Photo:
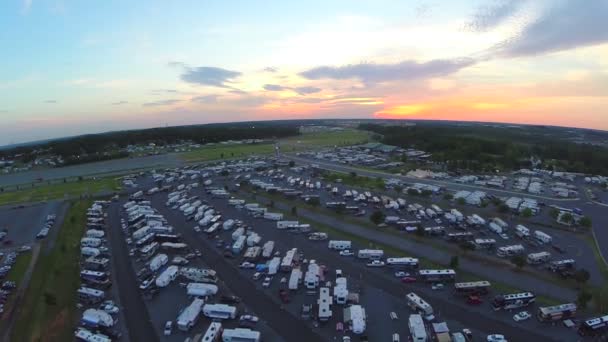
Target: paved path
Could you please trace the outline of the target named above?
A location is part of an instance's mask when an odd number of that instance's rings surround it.
[[[33,273],[34,267],[40,254],[40,244],[36,244],[32,249],[32,257],[29,264],[27,269],[21,281],[17,290],[16,296],[12,306],[11,311],[8,315],[8,323],[7,328],[3,335],[3,342],[9,342],[12,340],[10,338],[14,324],[18,316],[21,306],[21,302],[29,285],[31,278]]]
[[[120,230],[121,225],[119,212],[121,207],[115,203],[111,203],[108,212],[108,218],[109,224],[108,235],[112,250],[112,270],[116,277],[120,301],[128,332],[131,341],[143,341],[150,342],[159,341],[142,297],[138,287],[138,282],[130,265],[127,247]]]

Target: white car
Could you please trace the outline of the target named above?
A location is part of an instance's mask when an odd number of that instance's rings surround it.
[[[164,335],[166,336],[170,336],[172,334],[173,322],[171,321],[167,321],[164,328]]]
[[[113,301],[105,301],[100,307],[100,309],[110,314],[116,314],[119,312],[119,308],[115,305]]]
[[[492,334],[487,336],[487,341],[490,342],[507,342],[506,337],[505,339],[504,335],[496,334]]]
[[[444,285],[440,283],[435,283],[437,284],[433,284],[431,288],[433,290],[442,290],[444,289]]]
[[[244,262],[240,264],[239,267],[245,269],[251,269],[255,268],[255,264],[250,262]]]
[[[369,263],[365,264],[369,267],[382,267],[386,264],[382,261],[378,260],[374,260]]]
[[[262,286],[266,288],[270,287],[271,282],[271,278],[270,277],[266,277],[263,282],[262,285]]]
[[[344,256],[354,256],[354,252],[353,252],[349,250],[343,250],[339,252],[339,255]]]
[[[527,319],[531,318],[531,314],[529,312],[525,311],[521,311],[513,316],[514,321],[518,322],[527,320]]]
[[[392,321],[393,320],[397,320],[398,318],[397,314],[394,312],[390,312],[390,315],[389,315]]]
[[[401,278],[406,277],[410,275],[408,272],[398,271],[399,272],[395,272],[395,274],[394,274],[396,278]]]

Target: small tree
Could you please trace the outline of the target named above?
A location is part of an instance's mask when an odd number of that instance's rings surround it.
[[[465,205],[466,203],[465,199],[461,197],[457,199],[456,202],[459,205]]]
[[[294,167],[295,166],[295,162],[292,160],[290,161],[289,162],[289,167]]]
[[[563,222],[568,223],[572,223],[573,221],[573,215],[571,213],[567,213],[562,214],[561,219]]]
[[[291,209],[291,213],[293,216],[297,216],[297,207],[295,206],[294,205]]]
[[[403,187],[399,185],[395,185],[393,188],[396,192],[401,193],[403,189]]]
[[[522,255],[517,255],[511,258],[511,262],[519,269],[523,268],[523,267],[525,264],[526,260],[524,256]]]
[[[274,200],[271,200],[269,204],[270,209],[271,208],[274,208],[275,204]]]
[[[352,172],[351,170],[350,175],[352,178],[356,178],[357,177],[357,173],[353,171]]]
[[[459,257],[457,256],[452,256],[450,260],[450,265],[449,263],[450,268],[455,269],[457,269],[459,265]]]
[[[508,212],[510,208],[504,203],[502,203],[498,205],[497,210],[500,213],[506,213]]]
[[[593,297],[591,293],[586,290],[581,290],[578,295],[577,298],[577,303],[580,308],[584,309],[586,308],[588,303],[592,298]]]
[[[573,277],[577,283],[578,282],[579,284],[583,284],[585,283],[589,280],[590,276],[590,273],[585,269],[581,268],[574,272]]]
[[[425,197],[430,197],[432,195],[432,191],[428,190],[424,189],[426,190],[422,190],[421,195]]]
[[[317,197],[310,197],[307,202],[309,204],[313,206],[318,206],[320,203],[320,199]]]
[[[412,196],[416,196],[420,194],[419,193],[418,190],[411,188],[410,188],[407,190],[407,194]]]
[[[44,298],[45,304],[49,306],[53,306],[56,305],[56,296],[52,293],[48,292],[44,292],[43,296]]]
[[[443,196],[444,199],[447,200],[451,200],[453,199],[453,195],[450,193],[445,193]]]
[[[586,228],[590,228],[592,225],[592,223],[591,218],[587,217],[588,216],[584,216],[579,220],[579,224],[584,227]]]
[[[381,211],[377,210],[371,214],[370,219],[373,223],[377,225],[383,222],[385,218],[385,214]]]
[[[523,209],[521,213],[523,217],[528,218],[530,218],[533,214],[532,210],[530,208],[526,208],[524,209]]]
[[[550,217],[556,220],[558,217],[560,212],[559,210],[555,208],[551,208],[550,212],[549,213]]]

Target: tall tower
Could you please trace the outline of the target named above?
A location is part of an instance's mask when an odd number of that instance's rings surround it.
[[[280,159],[280,148],[278,144],[275,144],[275,156],[277,160]]]

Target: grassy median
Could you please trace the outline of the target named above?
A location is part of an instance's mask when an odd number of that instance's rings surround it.
[[[76,310],[77,299],[76,292],[79,286],[79,241],[83,235],[86,224],[86,211],[90,205],[90,201],[81,200],[72,203],[59,232],[53,247],[48,254],[41,254],[35,266],[29,286],[24,296],[23,302],[17,314],[17,320],[11,337],[11,341],[73,341],[73,329],[75,325],[77,309]],[[44,244],[52,243],[48,239]]]
[[[85,193],[93,194],[105,191],[116,191],[119,186],[119,181],[114,178],[103,178],[97,179],[76,180],[63,183],[50,184],[42,183],[30,185],[20,190],[10,191],[5,191],[0,194],[0,205],[16,203],[21,203],[36,202],[63,198],[68,197],[78,196]]]

